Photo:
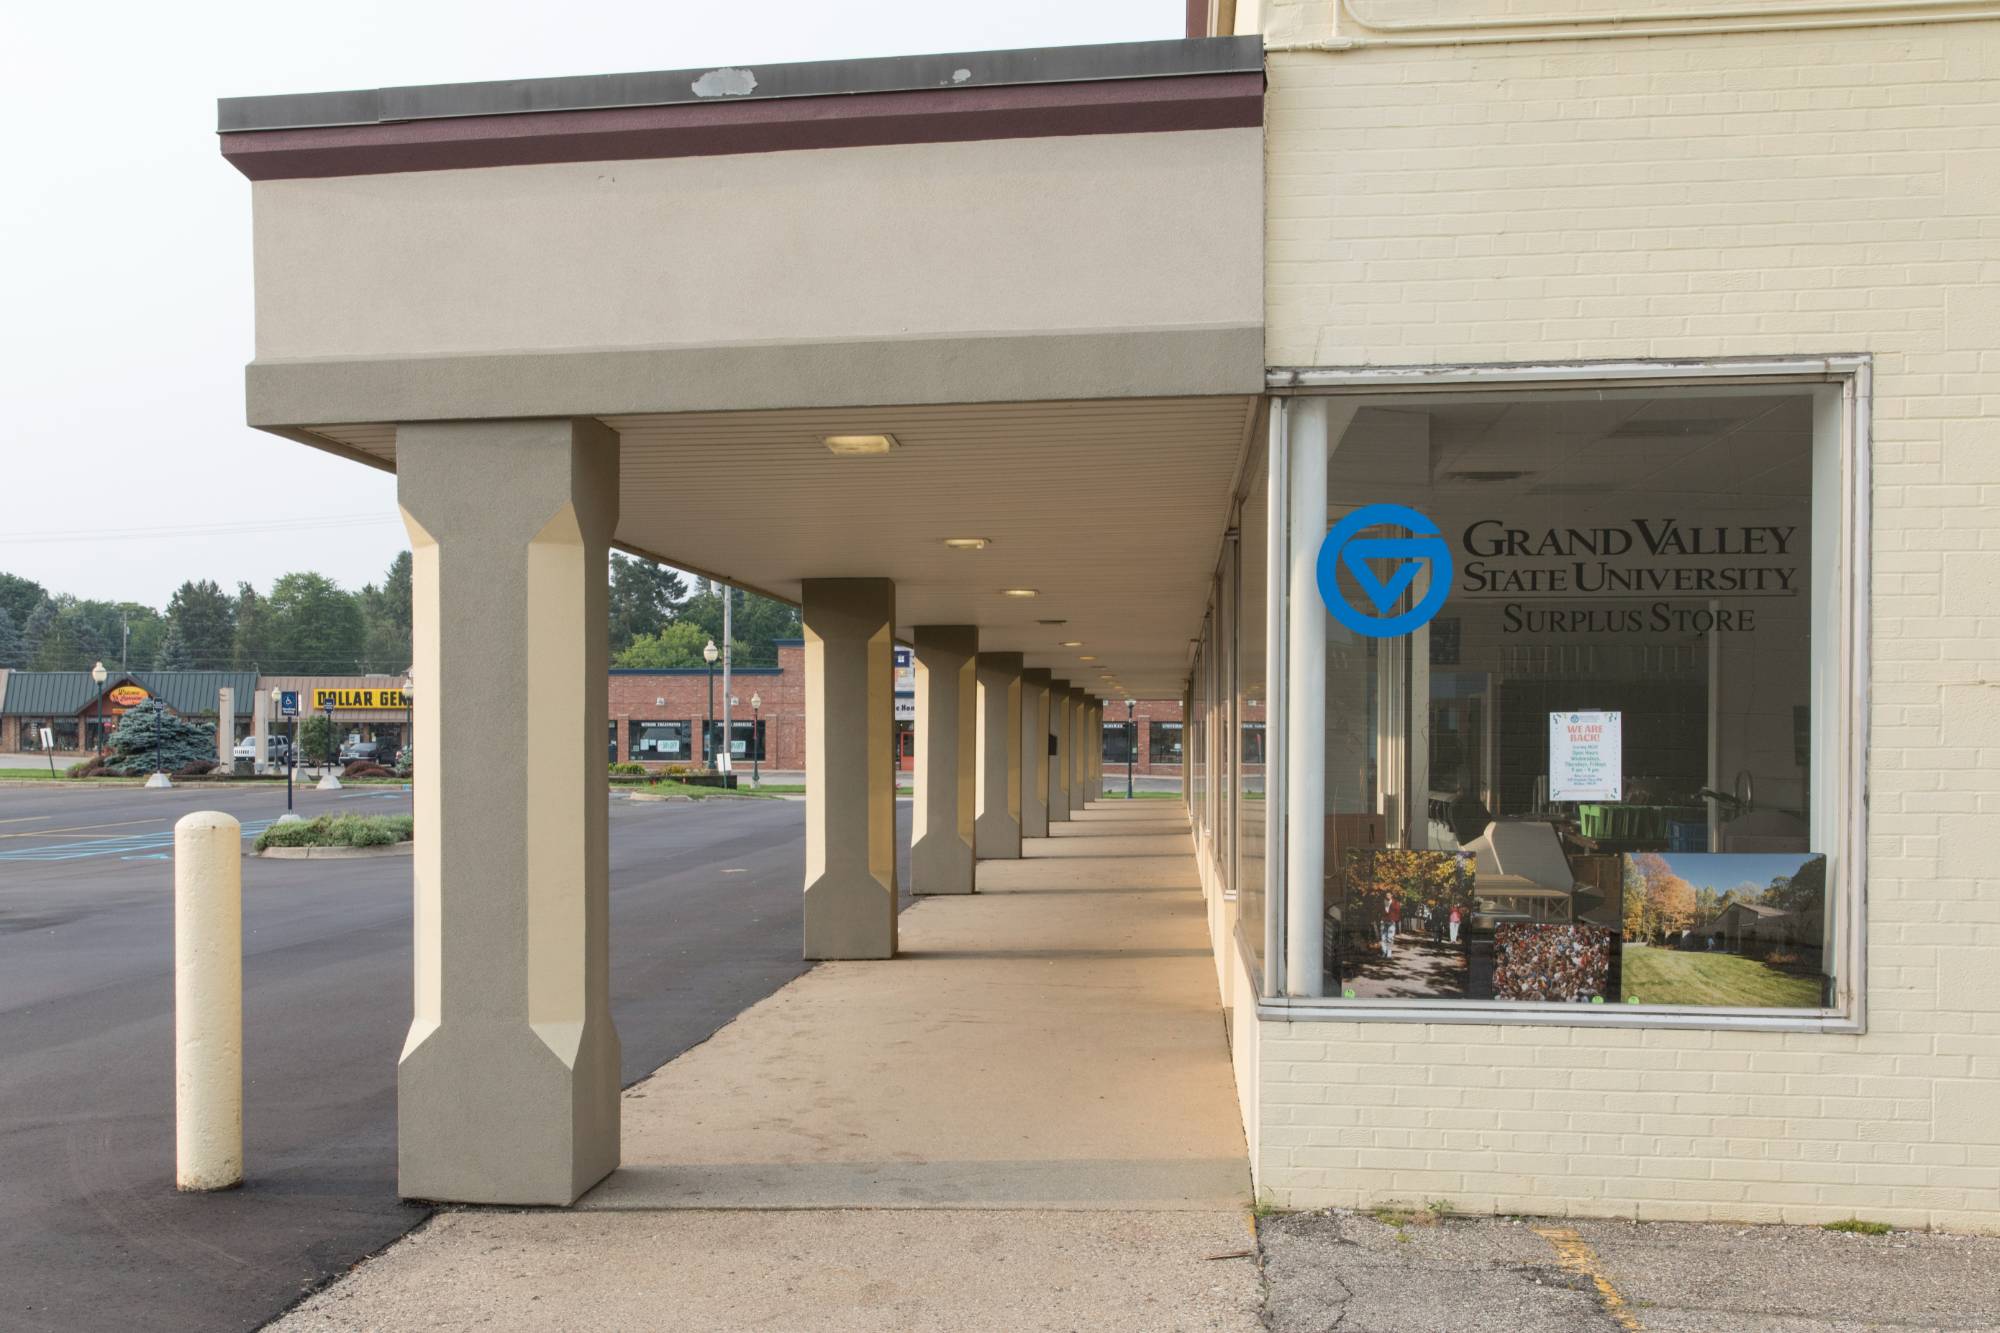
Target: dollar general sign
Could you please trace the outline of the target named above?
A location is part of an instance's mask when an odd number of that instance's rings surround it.
[[[314,688],[311,707],[313,711],[336,710],[402,709],[408,708],[408,700],[401,688]]]

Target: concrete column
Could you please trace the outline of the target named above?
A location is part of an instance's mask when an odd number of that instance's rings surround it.
[[[218,689],[218,710],[216,730],[217,753],[216,762],[219,771],[225,773],[233,771],[233,764],[235,703],[233,687],[223,686]]]
[[[1089,697],[1080,687],[1073,689],[1070,716],[1070,803],[1073,816],[1084,809],[1088,798],[1088,750],[1086,732],[1088,719]]]
[[[408,1197],[492,1204],[567,1205],[616,1167],[620,1157],[620,1046],[609,1008],[607,788],[605,783],[607,550],[617,520],[619,441],[596,420],[472,420],[401,426],[397,433],[398,493],[413,552],[413,666],[418,763],[414,780],[415,1015],[398,1069],[399,1190]]]
[[[1093,697],[1088,710],[1086,731],[1087,741],[1088,799],[1094,801],[1101,798],[1103,791],[1102,756],[1103,752],[1103,700]]]
[[[804,957],[811,960],[890,958],[896,950],[898,893],[894,796],[894,584],[887,579],[813,579],[802,582],[805,672],[807,823],[805,886]]]
[[[974,889],[975,790],[978,778],[976,657],[979,631],[969,626],[917,626],[914,635],[915,663],[916,748],[911,866],[913,894],[970,894]]]
[[[269,720],[271,705],[268,691],[259,689],[253,702],[252,713],[254,750],[253,771],[262,774],[270,765],[269,736]]]
[[[1022,852],[1022,753],[1023,655],[1018,653],[980,653],[976,660],[977,704],[975,814],[975,855],[981,859],[1018,859]]]
[[[1045,669],[1028,669],[1021,672],[1021,742],[1020,807],[1021,835],[1023,839],[1048,837],[1050,766],[1048,756],[1050,731],[1051,673]]]
[[[1070,716],[1074,698],[1073,688],[1066,679],[1051,679],[1049,732],[1052,739],[1048,760],[1049,774],[1048,817],[1050,824],[1070,820],[1070,759],[1072,748]]]

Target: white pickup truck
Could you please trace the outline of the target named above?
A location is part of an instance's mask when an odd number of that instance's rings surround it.
[[[289,739],[281,736],[267,737],[267,761],[271,763],[283,763],[288,759],[290,744]],[[253,738],[248,738],[238,742],[233,748],[232,754],[235,759],[255,760],[255,742]]]

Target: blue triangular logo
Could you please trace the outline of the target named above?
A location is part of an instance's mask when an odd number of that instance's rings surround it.
[[[1359,588],[1378,614],[1387,614],[1413,581],[1425,562],[1423,558],[1409,558],[1407,553],[1413,542],[1407,538],[1355,538],[1347,542],[1340,552],[1341,559]],[[1366,563],[1369,559],[1390,559],[1399,557],[1399,561],[1386,580],[1378,576],[1373,567]]]

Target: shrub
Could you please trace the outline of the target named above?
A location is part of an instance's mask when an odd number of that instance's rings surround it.
[[[155,699],[148,699],[123,713],[107,739],[108,755],[102,767],[111,774],[138,775],[153,773],[156,761],[164,772],[181,772],[190,763],[213,759],[217,743],[212,726],[188,722],[164,707]]]
[[[370,816],[343,814],[273,824],[258,835],[254,845],[258,851],[271,847],[362,847],[390,845],[413,838],[414,818],[409,815]]]
[[[395,776],[392,770],[379,763],[367,760],[357,760],[349,763],[343,770],[342,776],[348,778],[379,777],[391,777]]]
[[[609,771],[612,775],[625,776],[645,776],[647,771],[643,763],[629,762],[614,762],[609,765]]]
[[[218,765],[211,759],[200,759],[185,763],[174,772],[176,776],[188,777],[205,775],[214,771]]]
[[[82,778],[95,776],[102,771],[101,762],[96,756],[72,764],[65,770],[65,776],[69,778]]]

